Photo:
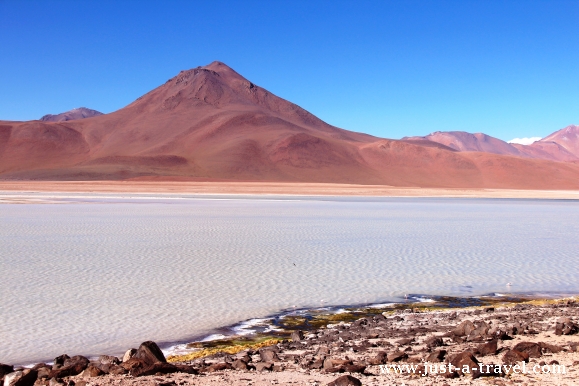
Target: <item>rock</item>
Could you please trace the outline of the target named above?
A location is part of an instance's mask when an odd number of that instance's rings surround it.
[[[339,359],[326,358],[323,363],[323,369],[327,372],[342,372],[344,366],[353,364],[352,361]]]
[[[563,349],[563,347],[556,345],[549,344],[544,342],[539,342],[539,344],[542,350],[547,352],[554,353],[558,353],[562,351]]]
[[[502,359],[503,363],[507,365],[515,365],[519,363],[520,362],[528,362],[529,358],[529,356],[527,353],[521,352],[514,350],[508,350],[504,355]]]
[[[348,375],[344,375],[327,384],[327,386],[362,386],[362,384],[360,380],[352,376]]]
[[[117,365],[110,365],[108,369],[108,373],[113,375],[117,375],[126,374],[127,372],[127,370],[121,366]]]
[[[54,359],[54,365],[64,365],[65,360],[70,359],[70,357],[66,354],[64,354],[59,356]]]
[[[231,365],[225,362],[221,362],[219,363],[215,363],[205,368],[205,371],[208,372],[213,372],[222,371],[227,369],[231,369],[232,367]]]
[[[167,363],[166,359],[164,355],[156,343],[151,341],[146,341],[141,344],[134,355],[133,358],[141,359],[144,363],[149,364],[157,363],[158,362],[163,363]]]
[[[137,367],[130,371],[130,374],[135,377],[151,375],[154,375],[158,373],[163,374],[167,374],[172,373],[179,372],[179,369],[174,365],[164,362],[157,362],[144,367]]]
[[[48,365],[44,364],[40,364],[45,366],[38,367],[36,366],[32,368],[37,371],[37,379],[46,379],[49,377],[51,370],[51,369]]]
[[[359,365],[352,364],[350,365],[346,365],[342,366],[342,368],[344,372],[355,373],[362,373],[365,371],[366,367],[367,366]]]
[[[387,360],[387,353],[383,351],[382,352],[378,352],[375,357],[369,358],[368,358],[366,362],[370,365],[376,365],[385,364]]]
[[[409,345],[414,342],[414,338],[403,338],[398,340],[397,339],[396,343],[401,346]]]
[[[64,382],[62,382],[54,378],[49,380],[49,386],[65,386]]]
[[[443,361],[447,353],[447,351],[445,350],[438,350],[431,353],[426,357],[426,361],[434,363]]]
[[[108,364],[112,364],[117,365],[121,362],[118,357],[114,356],[105,355],[101,355],[98,359],[98,363],[99,362],[104,365]]]
[[[198,374],[198,373],[197,369],[190,365],[175,365],[180,373],[193,374]]]
[[[17,371],[4,375],[4,386],[33,386],[37,378],[37,371],[32,369],[25,369],[21,371]]]
[[[78,375],[88,367],[89,363],[88,357],[80,356],[74,356],[65,360],[63,365],[57,369],[50,371],[49,378],[62,378],[64,377]]]
[[[302,331],[300,330],[296,330],[298,331],[293,331],[291,334],[291,340],[294,342],[302,341],[304,339],[304,335]]]
[[[441,337],[433,336],[425,340],[425,343],[427,347],[432,348],[439,347],[444,345],[443,339]]]
[[[308,368],[314,370],[318,370],[323,368],[324,359],[318,359],[308,365]]]
[[[555,334],[558,335],[568,335],[577,334],[579,331],[579,327],[571,321],[571,319],[567,317],[563,317],[558,319],[555,328]]]
[[[136,349],[132,348],[128,350],[127,350],[123,356],[122,361],[122,362],[126,362],[134,356],[137,351]]]
[[[234,369],[243,371],[248,370],[248,367],[247,362],[244,361],[240,359],[236,359],[232,364],[232,366]]]
[[[90,365],[80,374],[81,377],[85,377],[89,378],[92,377],[97,377],[103,375],[104,375],[104,371],[97,367]]]
[[[14,367],[11,365],[1,364],[0,362],[0,383],[4,378],[4,376],[14,371]]]
[[[497,353],[498,349],[498,341],[497,339],[493,339],[493,340],[484,344],[479,345],[477,349],[477,353],[483,356],[490,355],[494,355]]]
[[[255,364],[256,371],[260,371],[258,372],[265,371],[272,371],[273,367],[273,362],[259,362]]]
[[[456,336],[468,336],[470,333],[476,329],[476,327],[473,322],[469,320],[466,320],[462,322],[451,332]]]
[[[278,361],[279,359],[276,352],[275,353],[274,349],[268,348],[264,348],[259,351],[260,357],[262,362],[271,362]]]
[[[404,352],[398,351],[396,351],[387,354],[387,361],[390,362],[397,362],[403,359],[405,359],[409,356]]]
[[[527,353],[529,357],[533,358],[537,358],[541,357],[542,353],[542,351],[541,347],[538,343],[528,342],[521,342],[514,346],[512,350]]]
[[[464,373],[472,374],[478,367],[479,362],[475,356],[471,352],[467,351],[463,351],[462,353],[456,354],[449,358],[449,363],[458,368],[465,374]],[[470,371],[466,371],[468,369]],[[465,371],[462,371],[464,369]]]

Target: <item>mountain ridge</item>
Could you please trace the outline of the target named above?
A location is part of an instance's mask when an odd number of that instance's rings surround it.
[[[222,62],[214,62],[208,65],[183,71],[126,106],[114,112],[83,119],[56,122],[34,121],[20,122],[0,121],[0,179],[95,180],[145,178],[178,178],[243,181],[321,182],[390,185],[395,186],[548,189],[579,189],[579,165],[484,152],[465,152],[428,140],[392,140],[346,130],[330,125],[302,108],[249,81]]]

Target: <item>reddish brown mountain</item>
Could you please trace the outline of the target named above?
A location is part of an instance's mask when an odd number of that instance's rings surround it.
[[[534,143],[530,146],[541,150],[548,151],[553,154],[560,154],[559,157],[565,160],[573,160],[571,159],[579,160],[579,126],[575,125],[570,125]]]
[[[579,189],[579,165],[477,152],[458,152],[447,146],[430,141],[394,141],[339,129],[324,122],[298,106],[276,96],[247,80],[223,63],[215,62],[207,66],[184,71],[124,108],[112,113],[79,120],[60,122],[0,122],[0,179],[117,179],[153,177],[228,180],[325,182],[392,185],[397,186],[525,188],[544,189]]]
[[[457,131],[442,132],[438,131],[422,137],[405,137],[404,140],[415,141],[426,140],[442,144],[457,151],[473,151],[507,155],[522,156],[523,154],[517,148],[506,142],[494,137],[481,133],[476,133],[472,134],[467,132]]]
[[[43,116],[40,120],[47,122],[54,122],[67,121],[88,118],[100,115],[104,115],[101,112],[83,107],[80,107],[66,112],[55,115],[49,114]]]
[[[472,152],[472,151],[541,159],[557,161],[572,161],[579,160],[579,127],[571,125],[550,135],[547,137],[530,145],[524,145],[512,143],[508,143],[497,138],[481,133],[477,133],[473,134],[459,131],[439,132],[435,132],[426,136],[406,137],[402,139],[412,143],[418,143],[426,141],[437,143],[461,152]]]

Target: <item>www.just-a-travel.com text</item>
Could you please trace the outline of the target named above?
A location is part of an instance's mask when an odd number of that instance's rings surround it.
[[[546,365],[527,365],[524,361],[520,364],[510,365],[487,365],[479,363],[477,367],[471,367],[467,365],[460,367],[455,366],[451,364],[441,364],[425,362],[421,364],[410,365],[408,364],[399,365],[393,364],[379,365],[381,374],[393,373],[405,374],[415,374],[423,376],[430,374],[444,374],[459,371],[465,374],[475,373],[486,374],[508,374],[512,373],[519,374],[526,374],[530,373],[537,374],[567,374],[566,366],[557,364]]]

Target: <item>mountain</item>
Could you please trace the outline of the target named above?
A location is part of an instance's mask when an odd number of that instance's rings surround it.
[[[555,189],[579,189],[579,165],[480,152],[459,152],[450,146],[427,140],[390,140],[345,130],[329,125],[300,107],[273,94],[248,80],[220,61],[184,71],[125,107],[112,113],[76,120],[55,122],[37,121],[22,122],[0,121],[0,179],[82,180],[131,179],[164,179],[311,182],[323,182],[425,187]]]
[[[426,136],[420,137],[404,137],[403,140],[414,141],[426,140],[442,144],[457,151],[474,151],[508,155],[521,156],[522,154],[517,148],[506,142],[488,135],[481,133],[477,133],[473,134],[461,131],[455,131],[443,132],[437,131]]]
[[[571,125],[555,132],[544,138],[534,143],[530,146],[555,154],[560,154],[559,157],[568,159],[564,160],[573,160],[571,159],[579,160],[579,126],[575,125]]]
[[[50,122],[54,122],[67,121],[88,118],[100,115],[104,115],[101,112],[83,107],[79,107],[81,108],[76,108],[66,112],[61,113],[56,115],[48,114],[41,117],[40,121]]]
[[[472,134],[467,132],[457,131],[442,132],[438,131],[425,136],[405,137],[402,139],[414,143],[428,141],[440,144],[461,152],[482,152],[523,157],[556,161],[574,161],[579,160],[579,126],[571,125],[529,145],[525,145],[513,143],[508,143],[497,138],[481,133]]]

